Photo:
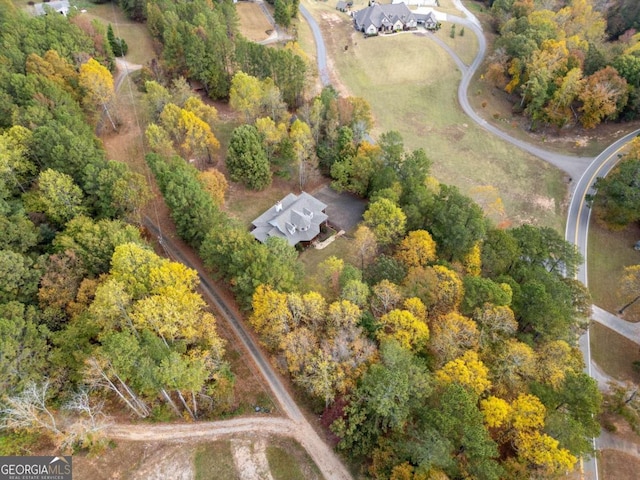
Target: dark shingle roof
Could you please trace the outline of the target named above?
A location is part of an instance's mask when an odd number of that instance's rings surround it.
[[[397,4],[390,4],[380,5],[376,4],[354,13],[354,19],[359,28],[363,28],[366,30],[369,25],[373,25],[378,29],[382,26],[392,26],[399,18],[403,24],[408,22],[412,19],[416,20],[406,4],[402,3]]]

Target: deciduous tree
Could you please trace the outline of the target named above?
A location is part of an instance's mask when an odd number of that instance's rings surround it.
[[[38,177],[38,198],[41,203],[44,212],[51,221],[60,226],[64,224],[73,218],[84,213],[85,209],[83,205],[83,195],[82,191],[73,180],[70,176],[51,169],[47,169],[40,173]]]
[[[382,247],[393,243],[405,233],[406,220],[406,216],[398,206],[388,199],[382,198],[372,203],[364,214],[364,221],[366,226],[369,227],[376,237],[377,241]]]
[[[79,83],[86,93],[84,100],[86,108],[99,114],[103,112],[106,114],[114,130],[117,130],[116,121],[118,120],[112,114],[113,106],[113,102],[115,98],[114,82],[111,74],[108,69],[92,58],[91,58],[80,67],[79,79]],[[99,106],[98,110],[95,106]]]
[[[478,357],[477,353],[473,351],[467,351],[462,356],[447,363],[440,369],[435,372],[435,376],[437,380],[445,384],[456,383],[468,388],[477,395],[480,395],[491,387],[491,383],[488,377],[488,369]]]
[[[401,242],[396,252],[396,256],[405,266],[408,270],[412,268],[425,267],[436,259],[436,245],[431,236],[427,231],[421,230],[415,230],[410,232]]]

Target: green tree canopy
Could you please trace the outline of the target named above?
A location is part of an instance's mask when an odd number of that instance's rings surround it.
[[[233,130],[228,150],[226,162],[231,180],[244,183],[249,188],[256,190],[260,190],[265,188],[271,184],[271,174],[269,162],[259,134],[256,128],[251,125],[243,125]]]

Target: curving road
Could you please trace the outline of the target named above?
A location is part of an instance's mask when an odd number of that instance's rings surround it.
[[[619,152],[624,149],[627,143],[640,134],[640,130],[630,133],[610,146],[595,158],[570,156],[551,152],[511,136],[488,122],[474,111],[468,99],[468,88],[473,77],[484,59],[487,47],[480,23],[476,17],[463,6],[460,0],[454,0],[456,7],[464,13],[467,19],[447,14],[446,20],[463,26],[472,30],[479,41],[479,50],[471,65],[467,66],[461,60],[448,46],[434,36],[430,37],[448,52],[462,73],[462,77],[458,90],[459,103],[466,114],[486,131],[538,157],[555,166],[569,175],[572,185],[572,195],[568,215],[565,239],[577,245],[586,262],[579,268],[578,277],[584,284],[588,284],[586,265],[587,243],[590,210],[586,205],[585,197],[589,193],[593,193],[592,186],[596,178],[604,176],[612,169],[619,160]],[[326,68],[326,50],[322,36],[317,24],[306,9],[301,5],[300,10],[311,26],[317,48],[317,61],[323,85],[327,85]],[[636,334],[637,329],[629,329],[623,321],[595,306],[593,319],[627,336]],[[581,477],[598,479],[597,459],[594,457],[580,463]],[[594,376],[591,364],[589,330],[578,341],[584,357],[589,375]],[[606,438],[602,438],[603,447],[616,447]],[[597,449],[595,438],[592,445]],[[634,339],[638,344],[638,337]]]
[[[456,55],[452,57],[462,71],[462,78],[458,90],[458,96],[459,102],[464,112],[481,127],[496,136],[544,160],[565,172],[572,178],[580,177],[591,160],[591,157],[580,157],[564,155],[550,152],[524,141],[511,136],[485,120],[471,107],[468,97],[469,86],[486,53],[486,40],[481,29],[476,22],[451,15],[447,15],[447,21],[461,25],[472,30],[478,39],[479,45],[479,51],[472,63],[469,67],[465,67]]]
[[[316,43],[317,61],[319,75],[323,87],[330,85],[330,80],[327,66],[326,49],[324,41],[318,24],[308,10],[301,4],[299,4],[299,10],[309,25]]]
[[[579,179],[575,184],[573,193],[569,207],[565,236],[566,240],[576,245],[585,259],[585,263],[580,266],[577,278],[588,286],[588,278],[586,266],[588,235],[588,230],[591,211],[586,204],[586,195],[596,193],[592,187],[598,177],[604,177],[613,169],[620,159],[621,153],[629,142],[640,134],[640,129],[626,135],[609,146],[589,164]]]

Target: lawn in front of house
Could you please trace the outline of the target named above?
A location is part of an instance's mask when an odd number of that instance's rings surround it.
[[[442,22],[441,28],[437,31],[434,34],[456,52],[466,66],[471,64],[478,52],[479,47],[477,38],[471,30],[460,25],[455,24],[454,37],[451,39],[451,28],[454,24],[447,22]]]
[[[355,257],[353,240],[345,236],[341,236],[323,249],[317,249],[312,246],[308,247],[300,254],[299,259],[304,269],[303,283],[301,286],[301,291],[307,291],[312,290],[325,294],[329,294],[327,287],[318,276],[318,265],[332,256],[335,256],[342,259],[346,262],[357,264]]]
[[[457,100],[457,90],[460,80],[460,73],[451,59],[427,34],[404,33],[395,35],[365,38],[353,29],[350,18],[324,3],[304,1],[305,5],[312,13],[321,26],[331,61],[338,75],[337,88],[345,93],[365,98],[371,105],[375,119],[374,138],[387,130],[397,130],[402,134],[408,149],[423,147],[434,163],[432,171],[440,181],[458,186],[463,193],[469,194],[472,187],[490,185],[495,187],[503,201],[512,225],[527,222],[551,226],[559,230],[563,228],[567,193],[564,174],[546,163],[488,133],[476,125],[462,112]]]
[[[588,276],[589,288],[595,304],[608,311],[615,312],[619,310],[624,302],[618,297],[619,283],[625,267],[640,264],[640,252],[633,249],[634,244],[640,240],[640,226],[633,224],[620,231],[612,231],[607,229],[594,220],[593,215],[589,230],[588,251],[587,259],[588,263]],[[625,313],[625,319],[629,321],[640,321],[637,313],[639,309],[628,309]]]

